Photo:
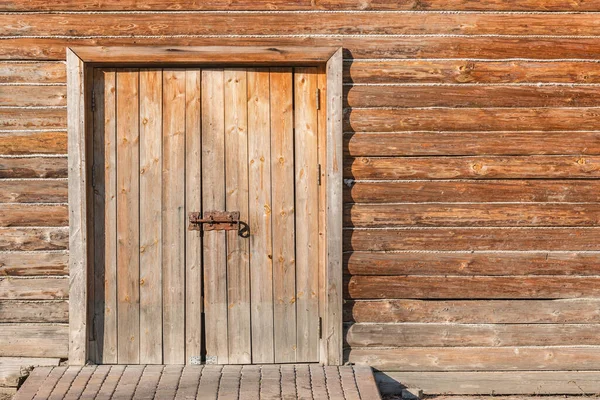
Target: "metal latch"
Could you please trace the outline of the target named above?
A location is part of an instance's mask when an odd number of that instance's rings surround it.
[[[189,212],[189,223],[188,230],[194,231],[213,231],[224,230],[226,231],[237,230],[239,235],[244,238],[249,237],[249,229],[248,225],[240,220],[240,211],[204,211],[203,217],[200,212]]]

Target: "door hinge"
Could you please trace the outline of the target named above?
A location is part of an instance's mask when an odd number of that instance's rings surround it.
[[[318,338],[321,339],[322,339],[322,317],[319,317],[318,330]]]
[[[93,113],[95,110],[95,91],[92,91],[91,98],[91,109]]]
[[[91,182],[92,188],[96,189],[96,177],[95,179],[96,171],[95,166],[93,163],[91,170]]]
[[[318,164],[318,174],[317,181],[319,186],[321,186],[322,182],[322,175],[321,164]]]
[[[319,110],[320,110],[320,90],[318,87],[316,90],[316,109]]]

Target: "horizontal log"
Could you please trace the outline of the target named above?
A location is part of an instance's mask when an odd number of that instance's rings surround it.
[[[600,277],[544,276],[530,276],[526,277],[516,276],[473,277],[455,276],[362,276],[356,275],[349,278],[347,289],[349,297],[353,299],[562,299],[596,297],[600,297]]]
[[[512,371],[553,370],[600,370],[600,347],[587,347],[512,347],[496,348],[492,347],[450,348],[433,347],[429,348],[360,348],[352,349],[348,354],[348,362],[361,365],[366,364],[376,369],[385,371]]]
[[[67,299],[69,291],[69,282],[68,278],[37,278],[33,279],[27,278],[0,278],[0,300],[46,300]]]
[[[16,252],[0,253],[0,276],[31,276],[68,275],[68,252],[49,252],[38,251],[34,252]]]
[[[9,86],[0,86],[0,106],[10,107],[21,106],[66,106],[66,86],[46,86],[24,85],[11,85]]]
[[[461,275],[469,276],[476,275],[482,276],[556,275],[600,275],[600,253],[554,252],[452,252],[448,253],[440,252],[427,253],[421,252],[392,252],[386,253],[358,252],[346,253],[344,258],[345,272],[351,275]]]
[[[79,0],[75,2],[48,2],[41,0],[29,0],[25,2],[14,0],[8,0],[2,3],[0,10],[5,11],[66,11],[151,10],[155,11],[166,10],[297,10],[394,10],[398,11],[411,10],[419,11],[424,10],[441,10],[458,11],[462,10],[499,11],[600,11],[600,2],[596,0],[588,1],[550,0],[542,2],[538,0],[524,0],[516,3],[499,0],[448,0],[443,2],[432,0],[403,0],[399,1],[379,0],[321,0],[317,2],[306,0],[225,0],[195,1],[147,0],[142,3],[134,0]]]
[[[66,157],[30,157],[10,158],[0,157],[0,178],[67,178],[68,173],[67,166],[67,161]]]
[[[68,248],[68,228],[59,227],[55,228],[24,228],[0,228],[0,251],[24,251],[47,250],[64,250]]]
[[[0,321],[7,323],[68,323],[68,302],[63,300],[51,301],[28,301],[0,300]]]
[[[592,107],[600,104],[600,94],[596,86],[559,86],[555,85],[547,86],[486,86],[482,85],[430,86],[366,85],[345,86],[345,106],[354,107],[462,107],[486,108],[497,107]]]
[[[441,200],[448,203],[469,201],[475,202],[600,202],[600,181],[592,180],[475,180],[468,181],[453,180],[446,181],[390,181],[376,182],[360,181],[352,183],[350,188],[344,188],[344,201],[360,203],[419,202],[437,202]]]
[[[26,357],[45,357],[68,358],[69,329],[67,324],[3,324],[0,324],[0,356],[9,357],[13,356]]]
[[[69,219],[68,212],[68,207],[65,205],[41,204],[0,204],[0,227],[13,227],[40,226],[55,227],[68,226]]]
[[[600,177],[600,157],[592,156],[583,156],[579,157],[571,156],[495,156],[473,157],[412,157],[408,158],[396,157],[374,157],[346,158],[344,165],[344,174],[345,178],[364,179],[474,179],[517,179],[596,178]]]
[[[500,372],[376,372],[375,376],[382,393],[399,393],[403,387],[419,388],[427,395],[445,394],[450,395],[466,395],[493,394],[495,397],[475,397],[468,400],[493,400],[500,396],[517,394],[517,396],[502,397],[502,400],[540,400],[539,395],[572,395],[595,394],[600,392],[600,381],[598,371],[521,371],[517,372],[504,371]],[[543,400],[564,400],[565,396],[544,396]],[[453,396],[433,397],[432,400],[457,400]],[[529,394],[536,396],[530,398],[521,396]],[[567,399],[575,400],[575,396]]]
[[[66,180],[61,180],[45,179],[41,180],[33,179],[0,181],[0,203],[67,203],[67,198],[68,186]]]
[[[467,155],[595,155],[600,154],[600,132],[540,132],[405,132],[383,133],[353,133],[344,135],[345,153],[353,157],[364,156],[402,156]]]
[[[38,38],[8,38],[3,40],[3,45],[0,49],[0,59],[9,60],[65,60],[65,48],[72,46],[122,46],[127,45],[162,46],[226,46],[230,45],[275,47],[280,46],[339,46],[345,48],[344,58],[363,59],[459,58],[497,59],[522,58],[553,60],[566,58],[588,60],[597,60],[600,53],[600,44],[596,38],[584,37],[508,37],[468,36],[375,36],[364,37],[356,36],[317,36],[250,37],[238,36],[207,37],[203,36],[119,37],[66,38],[62,37]]]
[[[273,13],[190,13],[170,14],[166,19],[164,15],[151,13],[55,14],[22,14],[8,13],[0,16],[0,25],[4,27],[1,36],[95,36],[150,35],[154,36],[175,35],[276,35],[310,34],[363,35],[403,34],[407,35],[434,34],[485,35],[490,34],[513,35],[563,35],[584,36],[597,35],[600,31],[600,23],[594,14],[574,14],[566,18],[562,15],[544,14],[434,13],[405,13],[400,17],[393,13],[380,13],[375,19],[372,12],[320,13],[301,14],[285,12]]]
[[[449,108],[420,108],[416,109],[398,108],[392,109],[370,108],[347,110],[344,122],[344,130],[358,132],[431,131],[529,131],[533,130],[546,131],[585,130],[598,130],[600,126],[598,119],[600,107],[590,108],[463,108],[459,109]]]
[[[19,130],[42,129],[66,129],[67,120],[66,119],[66,108],[0,108],[0,130]]]
[[[596,238],[600,233],[600,229],[588,227],[569,228],[464,228],[400,228],[378,229],[344,229],[344,249],[358,251],[422,250],[449,251],[505,250],[518,251],[523,250],[558,251],[562,250],[569,251],[587,250],[592,251],[600,249]]]
[[[44,154],[67,154],[67,133],[64,131],[51,131],[47,132],[41,131],[9,131],[0,133],[0,154],[11,155]]]
[[[27,371],[19,366],[12,365],[8,366],[0,365],[0,396],[4,395],[7,399],[12,399],[15,393],[17,388],[21,382],[23,378],[27,376]],[[8,389],[14,389],[14,393],[5,394],[4,391]]]
[[[600,345],[599,325],[595,324],[578,325],[528,324],[508,324],[504,325],[488,324],[469,325],[465,324],[370,324],[352,324],[346,328],[345,337],[347,345],[352,348],[357,347],[494,347],[521,346],[552,346],[595,345]]]
[[[439,203],[433,204],[402,204],[348,204],[344,206],[343,221],[345,226],[360,227],[391,227],[414,226],[504,226],[508,227],[521,226],[565,226],[597,226],[600,222],[600,204],[492,204],[488,203],[468,204]],[[13,218],[3,218],[2,208],[0,206],[0,224],[5,220],[11,220],[19,219],[18,215]]]
[[[600,71],[596,62],[582,61],[557,61],[551,62],[529,61],[482,61],[460,60],[381,60],[367,61],[355,60],[344,68],[344,82],[365,83],[478,83],[486,84],[519,83],[600,83]]]
[[[66,84],[66,69],[64,63],[58,62],[0,62],[0,83],[38,83],[42,84],[59,83]]]
[[[386,300],[360,300],[348,302],[344,308],[344,321],[362,323],[454,323],[477,324],[600,324],[600,299],[535,300],[414,300],[402,299],[398,300],[388,299]]]

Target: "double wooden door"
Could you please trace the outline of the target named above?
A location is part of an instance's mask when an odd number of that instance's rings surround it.
[[[90,308],[90,352],[98,363],[149,363],[182,364],[201,360],[221,364],[254,363],[317,362],[319,357],[319,219],[318,215],[319,171],[317,155],[317,72],[315,68],[270,68],[262,69],[95,69],[93,98],[94,276]],[[188,230],[190,212],[237,211],[249,230],[241,233],[236,230]]]

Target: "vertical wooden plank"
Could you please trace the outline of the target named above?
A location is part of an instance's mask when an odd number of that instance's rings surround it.
[[[139,71],[134,69],[119,69],[117,73],[117,95],[116,99],[117,109],[116,113],[117,123],[117,261],[118,335],[118,363],[135,364],[139,362],[139,182],[139,101],[138,97],[139,83]]]
[[[290,184],[294,179],[294,125],[293,102],[293,76],[291,68],[270,68],[270,114],[271,136],[271,160],[272,185],[273,272],[274,324],[274,341],[275,363],[296,362],[296,306],[295,289],[296,270],[295,266],[294,201],[294,186]]]
[[[71,50],[67,48],[67,84],[68,132],[68,165],[70,178],[68,183],[69,205],[69,245],[71,257],[69,257],[70,278],[69,325],[69,358],[71,363],[75,365],[83,365],[87,360],[88,331],[87,322],[88,283],[87,276],[88,269],[87,218],[88,210],[86,198],[87,185],[86,166],[86,122],[85,118],[87,105],[85,91],[86,87],[84,65],[83,61]]]
[[[291,364],[285,364],[281,366],[280,370],[281,376],[281,400],[296,400],[298,399],[296,387],[296,382],[295,365]]]
[[[224,70],[208,69],[202,71],[202,207],[203,211],[225,210],[225,163],[224,139],[225,135],[224,118]],[[217,357],[210,361],[221,364],[228,364],[227,297],[227,284],[226,240],[224,231],[206,231],[204,235],[203,243],[204,265],[205,310],[206,338],[206,351],[207,357]]]
[[[280,394],[281,392],[281,382],[280,365],[262,365],[261,368],[260,390],[260,394],[259,398],[262,400],[281,400]]]
[[[297,362],[313,362],[318,361],[319,340],[319,304],[318,287],[319,283],[318,268],[318,178],[317,125],[317,105],[316,101],[317,79],[317,68],[295,68],[295,147],[296,223],[296,280],[297,302]]]
[[[241,221],[248,223],[248,176],[247,99],[247,89],[246,70],[229,69],[224,71],[225,158],[226,200],[227,211],[239,211]],[[229,364],[247,364],[251,362],[250,300],[249,242],[248,238],[242,237],[235,231],[227,231],[227,283],[228,305],[229,357]]]
[[[273,324],[273,294],[272,287],[273,281],[272,258],[271,193],[271,179],[269,89],[269,71],[265,69],[248,70],[248,142],[249,164],[249,209],[251,280],[251,316],[252,338],[252,363],[274,363]]]
[[[161,214],[162,136],[162,69],[142,69],[140,75],[140,207],[140,364],[162,364],[162,289],[161,266]]]
[[[326,381],[323,365],[311,364],[309,368],[312,390],[312,394],[315,399],[330,399],[327,392]]]
[[[338,366],[325,366],[324,369],[326,380],[327,392],[330,400],[338,399],[343,400],[345,399],[344,394],[341,383],[341,378],[339,372]]]
[[[184,219],[188,216],[190,212],[201,211],[201,90],[201,71],[197,70],[186,70],[186,113],[185,160],[186,197]],[[201,357],[201,337],[202,323],[201,318],[202,308],[202,239],[199,232],[187,230],[187,221],[184,221],[186,235],[185,262],[186,273],[185,280],[186,304],[185,323],[186,363],[190,363],[190,357]]]
[[[339,367],[339,371],[342,388],[343,388],[344,396],[347,400],[361,400],[360,394],[357,387],[354,375],[354,371],[353,367],[349,366],[343,366]]]
[[[184,70],[165,70],[163,72],[163,139],[162,244],[163,302],[163,363],[168,364],[185,364],[185,231],[186,227],[185,204],[185,100],[186,81]]]
[[[326,342],[327,354],[322,357],[322,361],[330,365],[341,365],[343,361],[342,300],[343,295],[342,260],[342,234],[343,225],[342,221],[343,209],[342,178],[343,146],[343,136],[342,119],[343,115],[342,98],[342,82],[343,62],[342,49],[340,48],[334,54],[327,63],[327,91],[326,95],[327,119],[327,163],[325,167],[327,186],[327,236],[326,241],[327,249],[326,278],[326,313],[323,317],[323,337]]]
[[[94,115],[94,172],[95,176],[94,205],[94,241],[95,251],[94,264],[95,298],[93,311],[95,315],[94,334],[96,347],[95,352],[95,362],[109,364],[117,363],[117,291],[116,222],[117,218],[116,153],[116,75],[115,69],[95,69],[94,82],[94,88],[96,109]]]
[[[296,387],[297,395],[298,400],[313,400],[312,392],[311,379],[310,372],[308,364],[301,364],[295,366],[296,383]]]

